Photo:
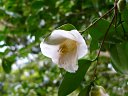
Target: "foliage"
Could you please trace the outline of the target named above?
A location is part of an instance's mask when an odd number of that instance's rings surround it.
[[[51,0],[4,0],[0,0],[0,62],[0,96],[58,96],[58,92],[60,96],[66,95],[73,96],[77,96],[77,94],[84,96],[80,94],[88,94],[91,86],[93,86],[92,82],[93,83],[103,86],[106,90],[110,96],[127,96],[128,92],[128,57],[127,51],[128,47],[128,18],[128,2],[127,0],[120,12],[114,8],[104,16],[102,16],[114,6],[114,0]],[[75,29],[79,30],[85,39],[89,47],[89,54],[79,61],[79,66],[83,66],[74,74],[66,73],[62,70],[59,69],[56,65],[52,64],[51,60],[43,56],[40,51],[39,45],[42,39],[48,36],[52,31],[58,28],[68,30]],[[97,54],[98,49],[100,50],[100,54],[97,58]],[[73,83],[75,85],[69,85]],[[112,17],[114,14],[114,18]]]

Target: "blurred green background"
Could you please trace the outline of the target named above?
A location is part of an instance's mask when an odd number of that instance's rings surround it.
[[[51,62],[51,60],[42,55],[39,45],[42,39],[50,33],[56,28],[64,24],[68,23],[72,24],[80,31],[84,30],[87,26],[93,22],[111,8],[112,8],[115,0],[0,0],[0,96],[57,96],[58,88],[60,84],[63,77],[60,70],[56,65]],[[112,67],[110,59],[107,55],[101,55],[99,61],[100,59],[100,64],[98,65],[98,69],[97,84],[102,85],[111,96],[128,96],[128,76],[117,74]],[[93,68],[87,72],[85,79],[88,80],[91,78]],[[85,33],[84,38],[88,40],[87,43],[89,47],[90,40]],[[95,52],[89,55],[92,59],[96,56]],[[79,90],[76,91],[68,96],[75,96]],[[105,19],[111,19],[111,14],[105,17]],[[85,85],[84,80],[80,87]]]

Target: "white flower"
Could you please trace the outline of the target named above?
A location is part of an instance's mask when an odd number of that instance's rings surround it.
[[[66,71],[71,72],[75,72],[78,68],[78,64],[77,66],[78,59],[82,58],[85,54],[86,56],[88,49],[87,51],[87,46],[83,38],[77,30],[66,31],[64,30],[54,30],[49,37],[43,40],[40,45],[41,51],[43,54],[44,55],[52,59],[53,63],[54,63],[58,64],[60,68],[64,68]]]

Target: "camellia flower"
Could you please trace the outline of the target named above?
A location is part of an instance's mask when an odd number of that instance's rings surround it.
[[[82,56],[86,55],[88,50],[87,51],[87,46],[83,38],[77,30],[66,31],[64,30],[54,30],[49,37],[45,38],[41,43],[40,45],[41,51],[43,54],[44,55],[52,59],[53,63],[54,63],[58,64],[60,68],[64,68],[66,71],[71,72],[75,72],[78,68],[78,59],[84,57]]]
[[[92,86],[91,92],[90,90],[89,96],[109,96],[106,92],[104,88],[101,86],[97,86],[97,85],[93,87]]]

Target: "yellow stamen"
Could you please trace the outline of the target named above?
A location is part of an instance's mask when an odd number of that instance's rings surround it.
[[[59,51],[60,55],[63,55],[68,53],[74,50],[76,50],[77,46],[77,42],[73,40],[69,39],[65,40],[60,46]]]
[[[59,56],[60,54],[59,58],[59,62],[60,66],[62,64],[69,64],[67,63],[71,64],[69,63],[75,63],[76,62],[77,50],[77,44],[79,44],[75,41],[70,39],[66,39],[60,46],[58,52],[59,50]]]

